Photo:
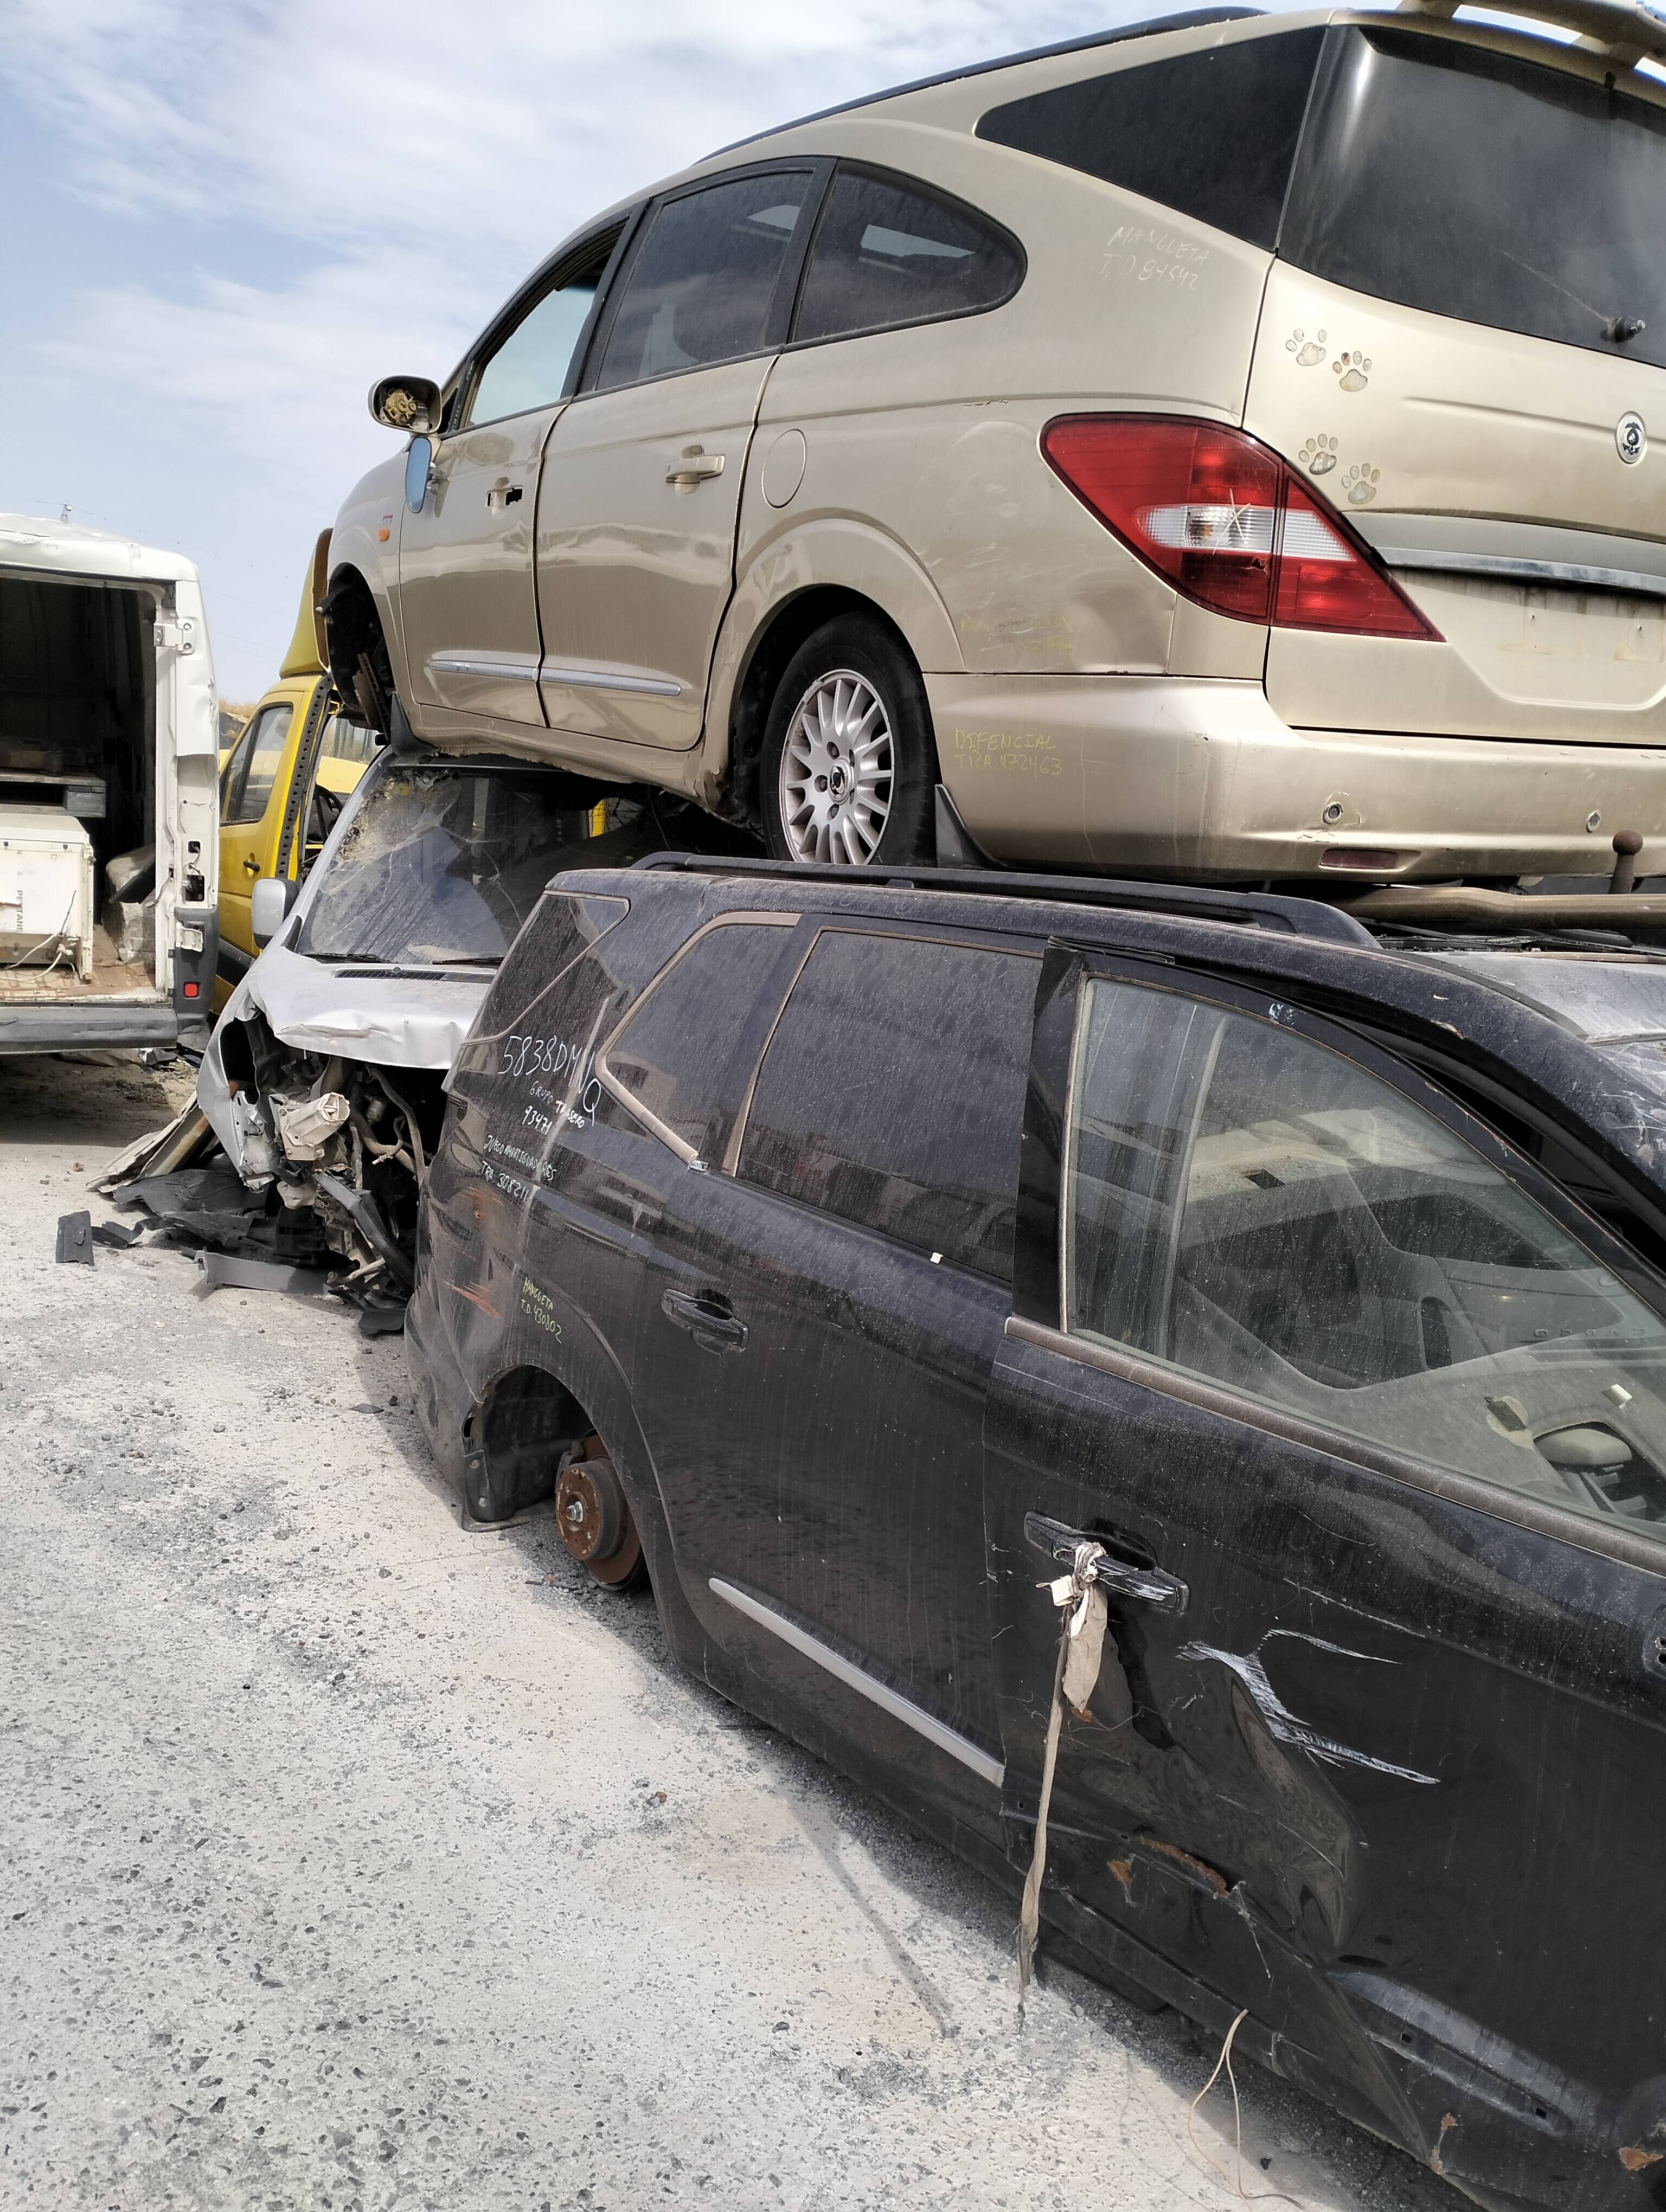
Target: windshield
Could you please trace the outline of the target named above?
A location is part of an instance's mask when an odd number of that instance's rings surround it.
[[[1443,38],[1387,28],[1332,30],[1322,62],[1278,250],[1291,264],[1357,291],[1436,313],[1666,366],[1666,110],[1635,95],[1554,69]]]
[[[544,773],[425,765],[392,769],[377,782],[319,881],[295,949],[314,958],[431,965],[499,962],[559,863],[562,848],[584,836],[585,813],[556,803],[567,792],[564,780]]]

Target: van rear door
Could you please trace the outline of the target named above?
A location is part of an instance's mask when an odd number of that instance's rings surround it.
[[[1329,34],[1265,301],[1246,410],[1246,427],[1285,454],[1377,546],[1443,636],[1439,645],[1286,630],[1272,633],[1266,677],[1270,702],[1293,725],[1630,744],[1666,740],[1666,451],[1649,433],[1666,440],[1666,93],[1630,71],[1622,91],[1599,59],[1557,49],[1555,67],[1530,57],[1544,42],[1447,25],[1439,31],[1337,26]]]

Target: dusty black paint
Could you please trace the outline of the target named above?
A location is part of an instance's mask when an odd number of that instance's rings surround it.
[[[1274,993],[1295,1025],[1342,1036],[1458,1127],[1488,1094],[1511,1103],[1474,1137],[1659,1309],[1650,1221],[1666,1210],[1666,1076],[1447,966],[1268,927],[750,872],[726,876],[660,870],[563,878],[518,940],[458,1065],[444,1139],[427,1185],[409,1333],[434,1449],[455,1476],[478,1412],[532,1370],[556,1378],[617,1464],[641,1533],[668,1638],[683,1662],[867,1784],[1000,1879],[1027,1848],[1057,1626],[1025,1514],[1047,1514],[1189,1585],[1183,1613],[1114,1603],[1104,1667],[1086,1716],[1067,1719],[1054,1804],[1046,1917],[1083,1954],[1221,2029],[1244,2007],[1242,2045],[1497,2207],[1613,2208],[1666,2203],[1663,1724],[1666,1723],[1666,1545],[1546,1510],[1310,1434],[1224,1390],[1178,1390],[1131,1361],[1094,1365],[1057,1334],[1059,1166],[1075,994],[1083,969],[1144,963],[1182,989],[1247,1002]],[[720,1083],[738,1101],[818,923],[860,920],[1042,954],[1012,1288],[676,1154],[594,1078],[595,1055],[647,985],[708,921],[743,910],[803,916]],[[955,1756],[710,1588],[716,1576],[953,1733]],[[1576,1192],[1559,1191],[1505,1141],[1520,1130],[1583,1163]],[[1459,1096],[1429,1090],[1437,1062]]]

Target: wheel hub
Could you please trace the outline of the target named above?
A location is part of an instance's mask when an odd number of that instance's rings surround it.
[[[779,790],[781,821],[794,860],[863,865],[873,860],[890,816],[894,775],[894,744],[885,704],[872,683],[854,671],[840,670],[822,676],[807,690],[791,717],[781,761]]]

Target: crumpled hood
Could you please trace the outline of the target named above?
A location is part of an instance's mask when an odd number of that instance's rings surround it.
[[[490,975],[429,976],[384,973],[366,963],[331,964],[298,954],[274,943],[250,969],[235,995],[261,1011],[276,1037],[296,1049],[325,1055],[337,1054],[386,1066],[448,1071],[491,982]]]

